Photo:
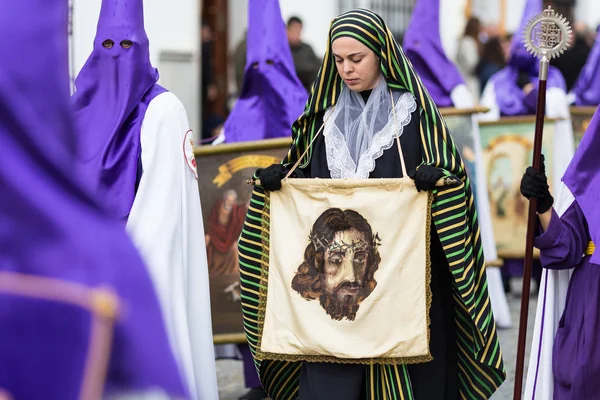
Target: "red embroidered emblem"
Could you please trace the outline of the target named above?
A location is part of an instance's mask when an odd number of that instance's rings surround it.
[[[188,130],[185,135],[183,143],[183,150],[184,156],[186,163],[190,169],[194,174],[196,180],[198,180],[197,165],[195,158],[194,151],[193,133],[192,130]]]

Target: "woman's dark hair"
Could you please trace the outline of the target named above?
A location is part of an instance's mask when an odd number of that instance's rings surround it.
[[[502,44],[500,37],[492,37],[484,44],[481,59],[486,62],[502,67],[506,66],[506,61]]]
[[[467,22],[464,33],[464,36],[469,36],[479,41],[479,34],[481,26],[480,20],[478,18],[474,17],[470,17],[468,21]]]

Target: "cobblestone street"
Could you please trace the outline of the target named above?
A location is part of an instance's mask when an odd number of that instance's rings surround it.
[[[499,330],[499,336],[503,353],[506,371],[507,371],[507,379],[492,398],[492,400],[508,400],[512,398],[517,347],[521,281],[515,278],[512,283],[513,293],[508,295],[508,300],[512,315],[513,327],[509,329]],[[236,400],[247,391],[243,386],[242,361],[220,360],[217,363],[217,369],[219,384],[219,394],[221,400]],[[528,325],[528,329],[525,372],[526,373],[530,342],[533,329],[533,324],[535,317],[535,309],[537,302],[537,296],[533,293],[530,299]],[[536,286],[533,282],[531,286]]]

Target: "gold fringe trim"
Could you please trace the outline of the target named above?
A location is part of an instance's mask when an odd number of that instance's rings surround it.
[[[587,249],[586,247],[585,254],[586,256],[590,256],[594,254],[595,250],[595,245],[591,240],[588,244]]]
[[[431,236],[432,214],[432,206],[434,198],[433,192],[428,191],[428,203],[426,219],[426,275],[425,279],[426,295],[426,307],[427,329],[427,340],[429,353],[428,354],[429,359],[422,362],[428,362],[433,360],[430,350],[430,335],[431,337],[430,326],[431,322],[430,317],[430,312],[433,296],[431,288],[431,280],[432,276],[431,269]]]
[[[429,362],[433,360],[433,357],[428,353],[427,355],[407,357],[385,358],[373,358],[353,359],[339,358],[331,356],[313,355],[297,355],[262,352],[258,348],[254,356],[261,361],[269,360],[285,362],[300,362],[304,361],[311,362],[319,362],[339,364],[382,365],[394,365],[417,364]]]
[[[379,364],[383,365],[404,364],[416,364],[429,362],[433,360],[430,350],[430,311],[433,295],[431,289],[431,256],[430,252],[431,234],[433,193],[428,191],[428,203],[426,219],[426,272],[425,276],[426,300],[427,334],[428,353],[423,355],[403,357],[386,357],[353,359],[319,355],[298,355],[263,352],[261,349],[268,290],[268,283],[270,240],[270,192],[265,191],[264,207],[262,212],[261,231],[261,238],[263,251],[261,259],[262,263],[257,318],[257,342],[255,358],[260,361],[271,360],[285,362],[322,362],[344,364],[361,364],[368,365]]]
[[[270,192],[265,189],[264,204],[261,217],[261,231],[262,251],[261,260],[262,264],[260,280],[260,287],[258,299],[257,324],[257,342],[255,354],[255,358],[261,361],[266,359],[262,357],[261,349],[264,324],[268,286],[269,259],[270,247]]]

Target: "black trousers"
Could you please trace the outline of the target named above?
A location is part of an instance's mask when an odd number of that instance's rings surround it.
[[[430,247],[432,268],[431,288],[433,297],[430,312],[430,350],[434,359],[429,363],[407,365],[415,400],[458,400],[458,378],[457,351],[454,316],[454,301],[452,295],[452,277],[441,244],[433,228]],[[299,391],[299,400],[361,400],[365,398],[365,366],[360,365],[304,362],[302,366]]]

